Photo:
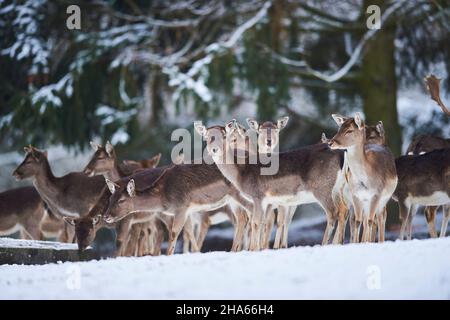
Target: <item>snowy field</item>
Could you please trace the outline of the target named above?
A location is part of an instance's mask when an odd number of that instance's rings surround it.
[[[38,266],[0,265],[0,299],[7,299],[285,299],[446,299],[450,299],[450,237],[439,239],[387,242],[383,244],[354,244],[342,246],[331,246],[297,247],[288,249],[233,253],[221,252],[154,257],[122,258],[86,262],[53,264]]]

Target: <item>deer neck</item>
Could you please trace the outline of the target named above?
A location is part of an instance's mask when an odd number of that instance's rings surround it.
[[[364,145],[363,143],[359,143],[347,148],[347,161],[348,167],[352,174],[353,175],[358,178],[363,178],[367,176],[366,163],[367,163]]]
[[[214,156],[212,157],[218,168],[224,177],[228,180],[240,191],[241,191],[239,179],[240,175],[240,170],[239,166],[233,158],[233,150],[225,143],[224,150],[224,155],[221,157]]]
[[[48,202],[53,206],[58,207],[54,200],[58,195],[61,191],[58,182],[59,179],[54,176],[47,159],[45,161],[41,167],[41,169],[34,177],[33,184],[43,199]]]
[[[117,158],[115,154],[113,154],[113,167],[108,173],[104,174],[105,177],[112,181],[117,181],[123,177],[125,176],[125,175],[120,168],[119,165]]]

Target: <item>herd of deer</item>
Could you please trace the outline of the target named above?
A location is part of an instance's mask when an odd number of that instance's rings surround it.
[[[396,159],[385,144],[385,134],[382,121],[373,126],[366,125],[358,112],[354,117],[332,116],[339,128],[334,137],[329,139],[323,134],[320,143],[285,152],[277,152],[280,130],[287,125],[288,117],[281,118],[276,123],[248,120],[249,130],[233,120],[222,126],[205,127],[199,122],[194,123],[195,131],[205,138],[207,151],[215,164],[191,164],[181,158],[170,165],[158,167],[160,155],[144,161],[125,161],[120,164],[110,142],[103,146],[91,143],[95,152],[83,172],[73,172],[61,177],[54,177],[46,153],[30,146],[25,148],[26,157],[13,173],[17,180],[32,179],[34,187],[24,187],[0,193],[0,235],[7,235],[19,230],[24,238],[56,237],[61,241],[71,242],[76,240],[80,250],[84,250],[93,240],[98,229],[102,227],[116,228],[117,255],[159,255],[164,237],[168,236],[167,255],[173,254],[178,236],[183,231],[184,251],[200,251],[209,226],[229,220],[235,229],[231,251],[264,249],[269,247],[272,230],[276,224],[276,233],[273,248],[287,248],[288,231],[297,205],[316,202],[325,211],[327,222],[322,244],[328,244],[333,234],[333,243],[344,243],[346,224],[350,223],[350,242],[374,242],[378,232],[378,241],[383,242],[385,237],[386,205],[391,198],[398,202],[401,224],[400,239],[412,237],[412,220],[419,206],[426,206],[425,213],[431,237],[436,237],[435,217],[438,206],[443,206],[443,218],[440,236],[444,236],[450,216],[450,140],[428,135],[417,136],[408,148],[407,154]],[[248,162],[249,156],[259,157],[263,155],[276,155],[279,167],[274,175],[262,175],[261,170],[266,164]],[[439,79],[431,75],[425,79],[431,95],[446,114],[450,113],[439,97]],[[249,141],[249,131],[257,133],[256,146]]]

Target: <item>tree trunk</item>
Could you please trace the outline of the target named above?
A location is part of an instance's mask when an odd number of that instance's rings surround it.
[[[397,82],[395,70],[395,47],[394,45],[396,24],[394,19],[390,19],[377,33],[367,44],[364,53],[359,81],[366,121],[369,124],[374,124],[379,120],[383,121],[386,134],[386,140],[388,145],[395,156],[399,156],[401,152],[402,139],[400,126],[398,120],[396,97],[397,89]],[[398,215],[396,206],[390,206],[387,223],[389,226],[398,222]],[[366,19],[365,10],[369,4],[376,4],[380,6],[382,15],[384,0],[365,0],[363,10]]]

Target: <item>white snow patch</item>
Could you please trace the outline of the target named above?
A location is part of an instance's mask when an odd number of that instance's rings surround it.
[[[99,261],[53,264],[40,266],[10,265],[0,266],[0,299],[198,299],[314,299],[318,298],[333,299],[450,299],[450,238],[389,242],[381,244],[355,244],[340,246],[329,246],[299,247],[281,250],[267,250],[260,252],[243,252],[235,253],[219,252],[153,257],[111,259]],[[79,267],[81,277],[80,288],[72,291],[67,285],[73,267]]]
[[[65,243],[49,241],[25,240],[21,239],[17,239],[2,237],[0,240],[0,248],[29,248],[42,249],[65,250],[78,250],[77,244]]]

